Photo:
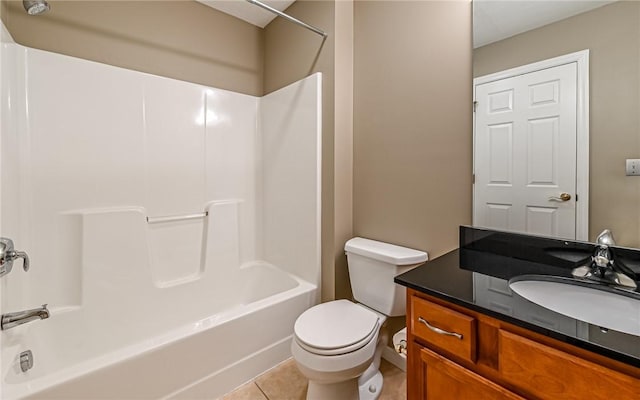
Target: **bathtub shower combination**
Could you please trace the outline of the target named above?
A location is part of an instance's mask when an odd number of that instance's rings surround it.
[[[319,73],[261,98],[197,85],[28,48],[4,40],[0,54],[2,73],[1,179],[1,233],[30,255],[31,267],[27,273],[19,265],[0,279],[2,314],[48,305],[51,317],[1,331],[1,398],[216,398],[289,357],[295,318],[318,301],[320,270],[320,77]],[[31,350],[34,366],[23,373],[19,354]]]

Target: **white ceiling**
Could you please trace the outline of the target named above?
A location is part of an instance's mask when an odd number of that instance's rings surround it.
[[[613,2],[616,0],[557,0],[553,1],[545,0],[473,0],[474,44],[475,48],[513,36],[590,10]]]
[[[236,17],[259,27],[263,28],[274,19],[276,15],[258,6],[252,4],[244,0],[195,0],[201,3]],[[283,11],[292,4],[295,0],[288,1],[286,0],[260,0],[261,2],[279,10]]]

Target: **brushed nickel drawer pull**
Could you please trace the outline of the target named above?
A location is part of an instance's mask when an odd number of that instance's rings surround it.
[[[428,321],[421,317],[420,318],[419,316],[418,321],[434,332],[442,335],[453,336],[461,340],[462,340],[463,336],[464,335],[455,332],[451,332],[441,329],[430,324]]]

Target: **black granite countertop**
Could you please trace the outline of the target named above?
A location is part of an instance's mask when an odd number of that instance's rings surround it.
[[[516,276],[531,274],[571,277],[571,270],[589,261],[594,248],[593,244],[567,241],[465,227],[460,228],[460,248],[430,261],[423,265],[396,277],[395,282],[399,284],[510,323],[640,368],[640,337],[593,325],[555,312],[528,301],[509,289],[508,280]],[[617,262],[634,274],[637,281],[640,276],[640,251],[633,249],[613,248]],[[636,290],[634,294],[640,296],[640,292]]]

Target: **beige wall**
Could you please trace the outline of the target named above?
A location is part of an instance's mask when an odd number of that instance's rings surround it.
[[[467,1],[356,1],[355,13],[354,112],[354,231],[356,235],[428,251],[432,259],[458,246],[458,225],[471,223],[471,178],[472,118],[469,112],[472,99],[471,42],[471,3]]]
[[[472,100],[471,83],[471,3],[467,1],[384,1],[356,1],[354,31],[355,38],[354,79],[354,235],[388,242],[428,251],[431,259],[458,247],[458,225],[471,223],[471,160],[472,138],[471,116],[468,111]],[[405,324],[404,316],[388,320],[390,332],[395,332]],[[467,287],[470,282],[459,282]]]
[[[590,49],[590,191],[589,236],[592,241],[605,228],[611,229],[618,243],[627,246],[640,247],[640,177],[625,177],[625,158],[640,158],[640,1],[621,1],[502,41],[479,48],[474,51],[474,77],[537,61],[585,49]]]
[[[38,16],[28,16],[24,10],[21,1],[3,1],[4,12],[2,18],[16,42],[28,46],[135,70],[254,95],[263,95],[262,64],[263,60],[262,29],[193,1],[64,1],[48,0],[52,8],[49,13]]]
[[[287,9],[287,13],[327,32],[328,36],[325,40],[313,33],[282,19],[276,19],[265,28],[264,86],[266,94],[315,72],[322,72],[323,76],[322,203],[322,299],[346,298],[351,296],[346,269],[346,259],[342,249],[346,240],[352,236],[351,209],[351,185],[352,89],[352,42],[353,4],[349,1],[298,1]]]

